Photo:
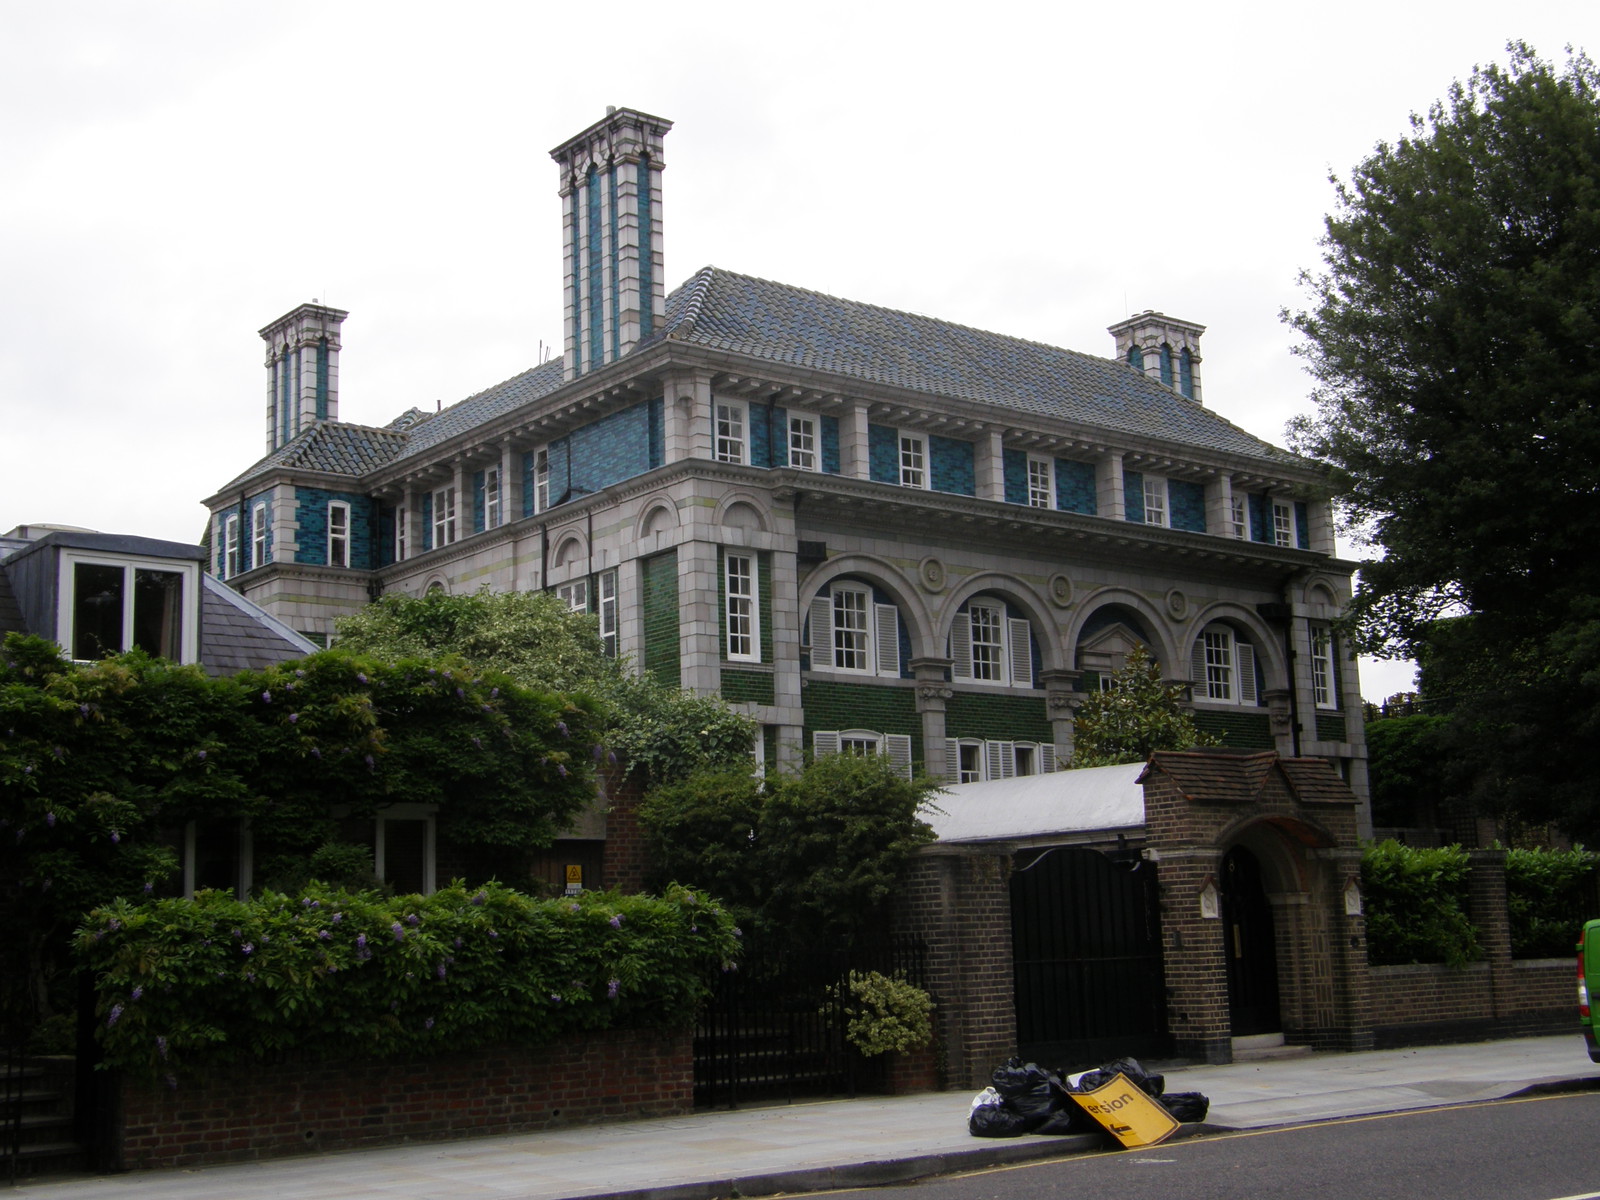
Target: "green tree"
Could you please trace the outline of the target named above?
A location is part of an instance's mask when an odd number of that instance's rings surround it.
[[[1182,705],[1184,686],[1163,683],[1158,665],[1142,646],[1135,646],[1128,655],[1124,667],[1113,675],[1109,689],[1091,692],[1079,707],[1074,724],[1074,753],[1067,767],[1074,769],[1144,761],[1156,750],[1182,750],[1219,744],[1217,739],[1196,729],[1191,715]]]
[[[839,754],[820,757],[797,773],[756,778],[748,771],[705,772],[653,790],[639,809],[661,882],[675,880],[706,890],[739,911],[754,927],[791,945],[846,947],[881,924],[883,908],[912,852],[934,836],[923,817],[937,784],[926,778],[908,780],[881,756]]]
[[[453,661],[476,671],[500,671],[528,688],[585,694],[599,702],[605,728],[604,745],[649,785],[662,783],[702,769],[733,766],[749,761],[754,726],[716,697],[701,697],[632,672],[627,661],[606,655],[595,616],[572,612],[552,594],[484,591],[456,597],[434,592],[419,598],[391,594],[338,622],[338,652],[382,658],[424,657]]]
[[[1284,317],[1305,339],[1298,348],[1315,380],[1316,413],[1291,425],[1290,444],[1339,468],[1347,529],[1379,553],[1364,561],[1351,615],[1362,649],[1434,660],[1435,680],[1422,684],[1425,699],[1448,706],[1454,745],[1473,756],[1476,796],[1511,794],[1533,816],[1559,815],[1576,832],[1596,827],[1600,800],[1592,774],[1575,769],[1579,750],[1600,734],[1600,432],[1600,76],[1587,56],[1574,53],[1560,70],[1513,42],[1508,65],[1479,67],[1393,144],[1382,143],[1336,187],[1336,209],[1326,220],[1321,270],[1302,277],[1311,305]],[[1544,754],[1499,752],[1534,730]],[[1443,674],[1473,685],[1446,696],[1435,690]],[[1443,638],[1440,618],[1471,617]]]
[[[1415,715],[1372,720],[1365,725],[1373,822],[1380,826],[1412,826],[1423,824],[1427,805],[1450,796],[1450,753],[1442,739],[1446,719],[1439,716]]]

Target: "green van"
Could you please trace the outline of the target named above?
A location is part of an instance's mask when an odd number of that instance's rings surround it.
[[[1593,1062],[1600,1062],[1600,1046],[1597,1042],[1595,1017],[1592,1011],[1587,978],[1593,974],[1600,983],[1600,920],[1592,920],[1585,923],[1577,947],[1577,985],[1579,1012],[1579,1019],[1589,1056]]]

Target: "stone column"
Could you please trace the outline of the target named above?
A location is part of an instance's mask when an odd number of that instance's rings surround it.
[[[1004,458],[1003,436],[1001,430],[990,430],[985,437],[981,437],[975,444],[976,492],[978,498],[1001,502],[1005,501]]]
[[[1081,671],[1049,668],[1040,672],[1038,682],[1046,691],[1047,714],[1052,726],[1052,736],[1059,753],[1070,757],[1076,739],[1074,730],[1077,710],[1083,698],[1081,690]],[[1057,763],[1057,770],[1065,764]]]
[[[936,778],[947,778],[945,747],[946,735],[946,704],[954,693],[945,676],[953,661],[947,658],[918,657],[911,659],[909,665],[916,679],[916,703],[922,727],[925,772]]]
[[[848,406],[839,417],[841,469],[842,476],[868,480],[871,476],[870,451],[867,408],[864,402],[857,400],[847,401]]]
[[[1123,473],[1123,459],[1120,452],[1108,452],[1096,462],[1097,515],[1119,521],[1126,519],[1126,510]]]

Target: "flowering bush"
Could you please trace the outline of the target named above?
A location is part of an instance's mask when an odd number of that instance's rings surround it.
[[[538,901],[494,883],[475,889],[456,883],[430,896],[381,897],[314,886],[297,897],[273,893],[245,903],[212,891],[190,900],[120,901],[93,911],[75,938],[78,961],[98,978],[99,1037],[109,1065],[174,1083],[184,1065],[255,1061],[290,1052],[325,1058],[433,1053],[498,1043],[541,1044],[576,1032],[622,1026],[688,1025],[715,975],[733,961],[738,946],[732,920],[719,906],[686,888],[671,887],[661,898],[588,892],[573,898]]]
[[[831,989],[834,1000],[842,1002],[846,1039],[866,1057],[921,1048],[931,1042],[933,1001],[927,992],[906,980],[903,974],[887,976],[875,971],[865,973],[852,971],[844,987]]]

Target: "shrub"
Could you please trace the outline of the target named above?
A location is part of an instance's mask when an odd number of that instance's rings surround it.
[[[1580,847],[1568,851],[1513,849],[1507,851],[1506,882],[1513,957],[1526,958],[1564,957],[1571,954],[1585,919],[1595,914],[1588,909],[1592,901],[1592,880],[1599,856]]]
[[[272,892],[245,903],[219,892],[203,892],[192,900],[120,901],[92,912],[75,939],[80,964],[98,977],[98,1034],[107,1064],[148,1077],[174,1077],[185,1065],[258,1061],[284,1054],[337,1058],[439,1053],[498,1043],[542,1044],[577,1032],[628,1026],[675,1027],[690,1023],[712,980],[737,954],[737,932],[728,913],[704,897],[676,886],[660,898],[600,893],[540,902],[494,883],[472,891],[457,882],[433,895],[389,897],[314,885],[297,897]]]
[[[932,1039],[932,999],[926,991],[912,984],[898,971],[892,978],[875,971],[863,972],[851,971],[845,984],[830,989],[831,996],[842,1003],[841,1008],[846,1021],[845,1037],[864,1056],[870,1057],[892,1052],[904,1052],[926,1046]]]
[[[1482,956],[1476,934],[1466,914],[1468,858],[1459,846],[1431,849],[1414,848],[1389,840],[1364,847],[1362,876],[1369,962],[1375,965],[1442,962],[1457,968]]]

